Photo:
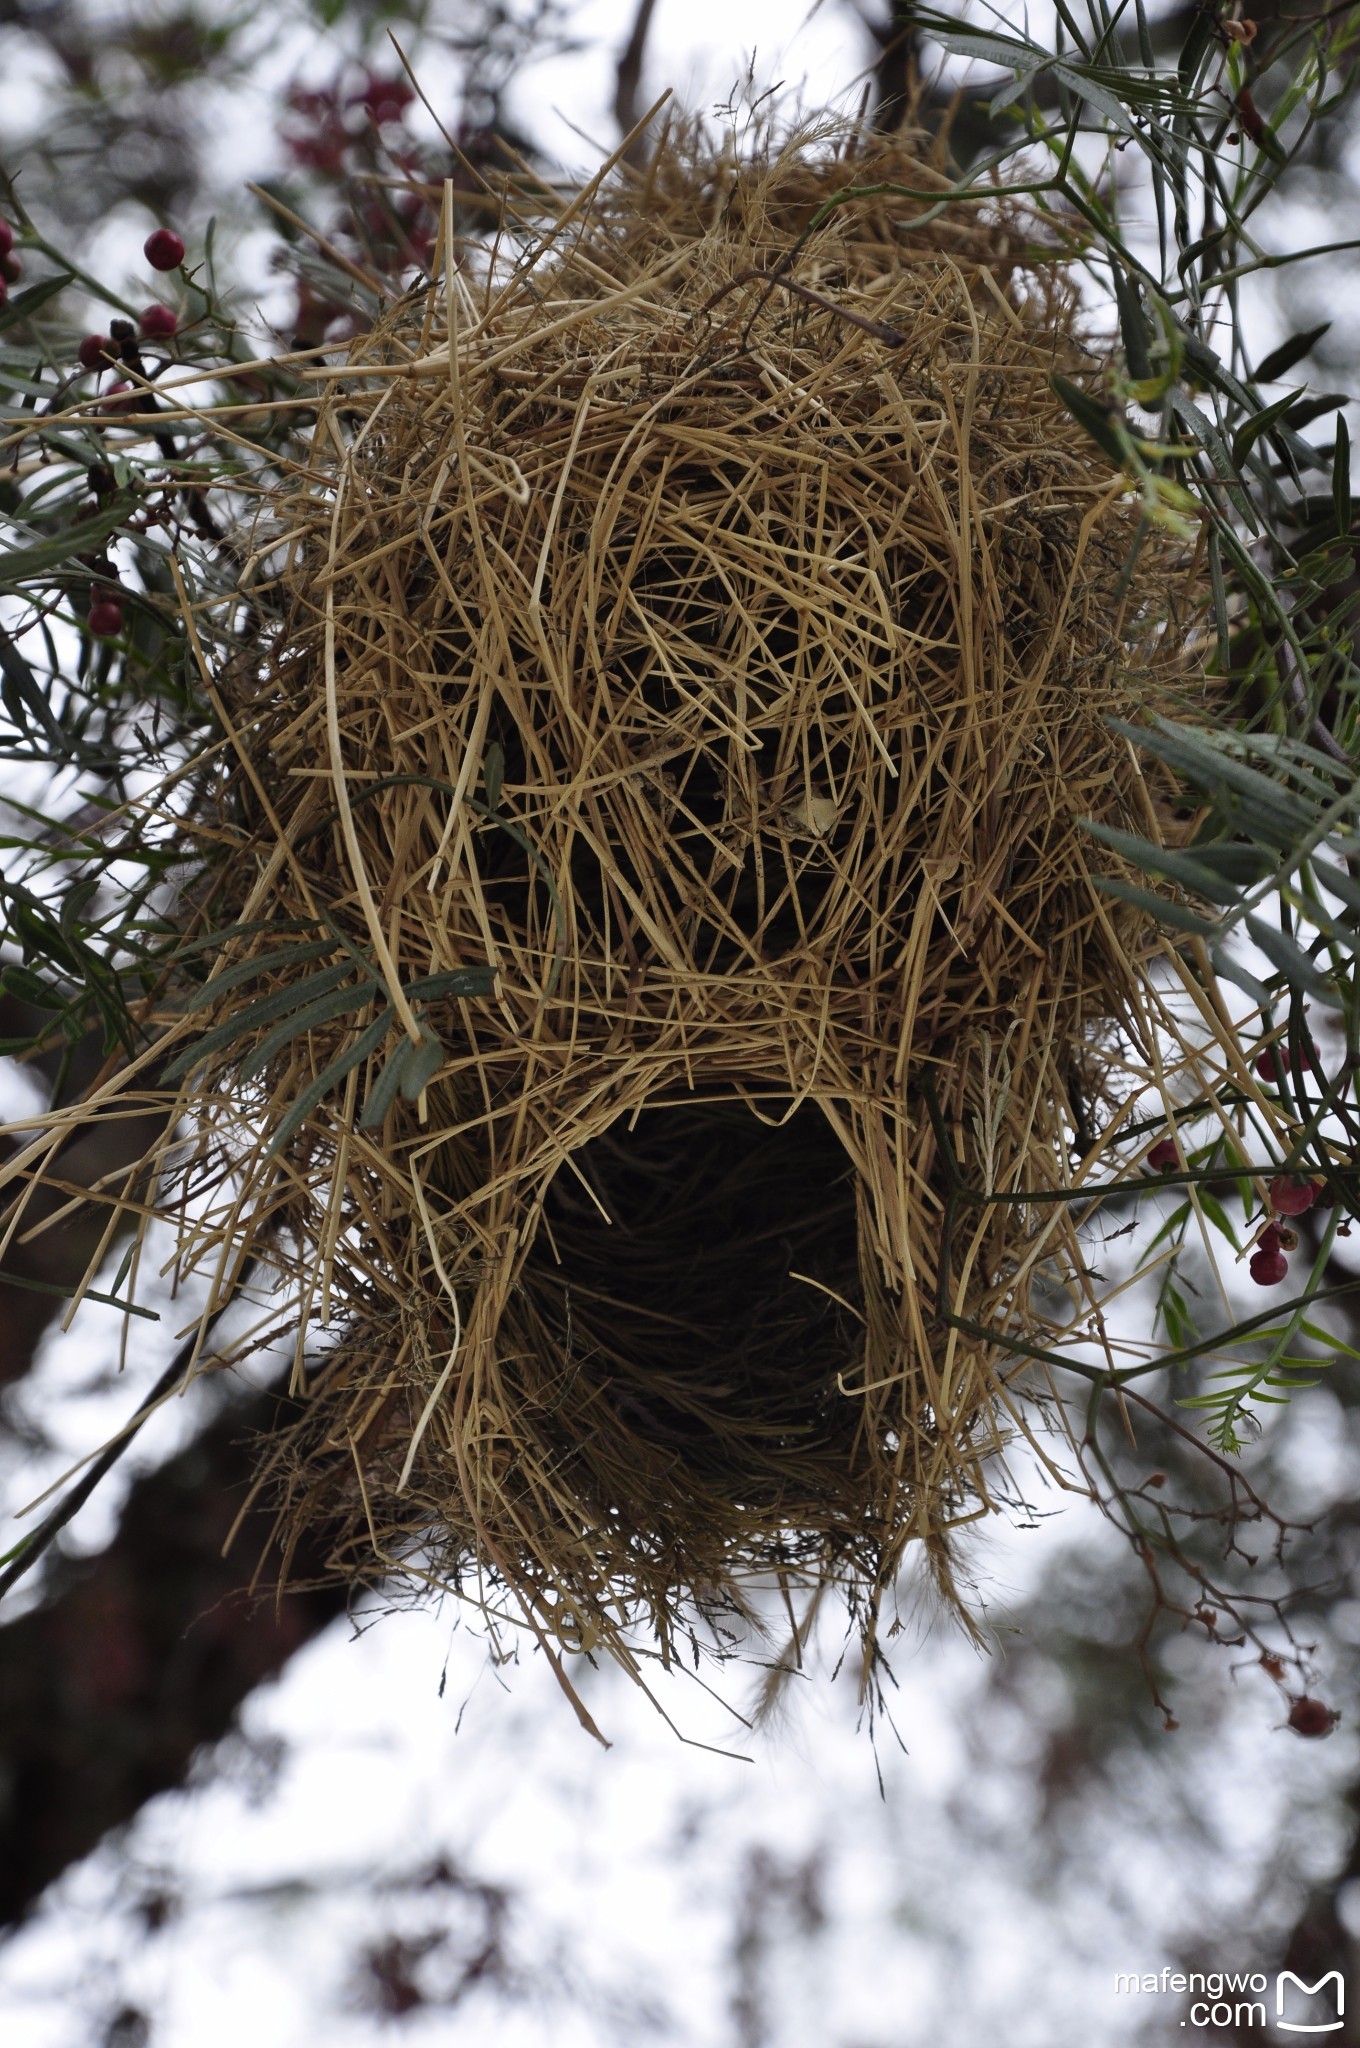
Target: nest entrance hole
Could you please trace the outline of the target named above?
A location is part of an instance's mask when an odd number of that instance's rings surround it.
[[[863,1352],[858,1226],[852,1164],[821,1110],[806,1103],[779,1124],[767,1124],[740,1100],[653,1107],[586,1143],[559,1169],[545,1199],[544,1223],[525,1283],[558,1340],[568,1373],[586,1378],[615,1417],[642,1439],[686,1456],[716,1482],[724,1465],[750,1479],[753,1448],[776,1462],[839,1435],[853,1439],[857,1406],[840,1394],[836,1375],[849,1373]]]

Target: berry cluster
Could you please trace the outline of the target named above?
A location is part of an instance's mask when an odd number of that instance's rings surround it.
[[[81,370],[94,373],[123,366],[143,375],[139,346],[140,341],[166,342],[178,333],[178,316],[171,307],[155,301],[140,313],[136,327],[128,320],[111,320],[109,333],[95,332],[84,336],[76,353]],[[116,581],[116,573],[106,558],[94,565],[107,571],[106,579],[93,584],[85,622],[88,632],[96,639],[116,639],[124,629],[124,594]],[[159,228],[144,243],[144,256],[153,269],[167,273],[182,266],[185,255],[184,239],[168,228]],[[141,411],[151,401],[121,377],[111,384],[100,401],[100,410],[114,416]],[[5,235],[10,232],[2,221]]]
[[[1250,1275],[1258,1285],[1274,1285],[1285,1279],[1288,1270],[1286,1252],[1297,1248],[1297,1235],[1278,1219],[1303,1215],[1317,1202],[1319,1190],[1315,1182],[1299,1176],[1280,1176],[1272,1182],[1269,1192],[1272,1219],[1262,1231],[1249,1263]]]
[[[1275,1285],[1286,1278],[1288,1270],[1286,1253],[1297,1249],[1298,1236],[1279,1219],[1298,1217],[1318,1203],[1320,1189],[1314,1181],[1298,1175],[1282,1175],[1273,1180],[1269,1190],[1270,1218],[1258,1239],[1249,1263],[1250,1276],[1259,1286]],[[1146,1163],[1155,1173],[1171,1173],[1183,1163],[1177,1140],[1168,1133],[1149,1149]],[[1262,1055],[1257,1071],[1272,1055]]]

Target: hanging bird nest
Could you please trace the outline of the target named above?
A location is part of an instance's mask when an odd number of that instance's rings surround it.
[[[1120,866],[1082,828],[1087,818],[1155,837],[1171,814],[1112,728],[1194,692],[1197,594],[1179,541],[1140,525],[1123,483],[1050,386],[1091,370],[1073,285],[1018,200],[939,209],[879,187],[943,188],[944,179],[897,147],[855,156],[803,145],[741,163],[669,140],[648,166],[580,195],[539,235],[507,200],[494,258],[459,245],[444,282],[401,300],[325,376],[310,464],[270,496],[253,593],[278,628],[217,680],[233,750],[209,825],[234,852],[209,859],[213,970],[180,1014],[183,1103],[198,1137],[183,1184],[220,1190],[183,1213],[181,1257],[230,1277],[249,1248],[297,1290],[302,1418],[266,1457],[284,1525],[337,1527],[335,1568],[358,1579],[404,1571],[517,1610],[550,1649],[717,1646],[754,1576],[845,1587],[866,1631],[914,1538],[949,1587],[949,1531],[989,1507],[988,1466],[1028,1412],[1016,1373],[1096,1307],[1073,1204],[1134,1170],[1151,1137],[1116,1148],[1169,1020],[1155,988],[1162,941],[1143,913],[1095,886]]]

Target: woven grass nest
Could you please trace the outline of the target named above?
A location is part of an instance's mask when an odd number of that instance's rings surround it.
[[[278,635],[217,679],[234,743],[218,813],[252,844],[215,873],[212,916],[230,925],[184,1069],[200,1167],[231,1192],[184,1222],[186,1254],[226,1271],[248,1243],[296,1287],[304,1333],[328,1323],[329,1347],[298,1346],[302,1418],[269,1454],[286,1528],[336,1527],[335,1568],[359,1579],[403,1569],[519,1614],[550,1651],[718,1648],[758,1578],[845,1588],[866,1635],[913,1539],[949,1587],[949,1531],[991,1505],[987,1467],[1030,1411],[1001,1331],[1039,1348],[1094,1304],[1069,1202],[948,1202],[943,1138],[974,1189],[996,1195],[1107,1185],[1147,1150],[1097,1138],[1156,1069],[1158,933],[1093,882],[1118,866],[1082,828],[1087,817],[1151,834],[1171,815],[1108,719],[1139,718],[1192,688],[1196,594],[1178,543],[1138,527],[1121,479],[1068,415],[1048,380],[1089,371],[1073,289],[1016,201],[941,212],[872,191],[813,221],[845,186],[944,184],[902,148],[791,147],[742,163],[671,140],[645,170],[603,183],[542,234],[505,222],[501,253],[395,305],[325,382],[311,465],[275,493],[257,541]]]

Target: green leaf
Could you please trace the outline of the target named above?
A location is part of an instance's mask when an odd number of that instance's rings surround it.
[[[1137,727],[1110,719],[1110,728],[1161,759],[1206,793],[1219,798],[1230,793],[1243,800],[1235,809],[1235,822],[1258,843],[1265,833],[1267,842],[1283,851],[1292,851],[1314,826],[1317,811],[1285,786],[1230,755],[1206,733],[1158,719],[1153,727]]]
[[[1190,1204],[1188,1200],[1179,1205],[1164,1221],[1149,1243],[1147,1248],[1149,1253],[1161,1242],[1168,1237],[1183,1234],[1192,1212]]]
[[[336,950],[334,940],[325,939],[278,950],[237,963],[177,1002],[176,1006],[184,1015],[211,1006],[222,994],[255,978],[262,978],[309,960],[331,954]]]
[[[353,973],[353,962],[343,961],[317,975],[287,985],[245,1006],[178,1055],[165,1069],[164,1079],[179,1079],[204,1058],[247,1037],[261,1025],[267,1024],[324,994]]]
[[[1343,415],[1337,422],[1333,459],[1333,503],[1338,537],[1345,538],[1350,530],[1352,514],[1350,437],[1347,423]]]
[[[1302,400],[1290,409],[1285,415],[1284,424],[1292,430],[1298,431],[1316,419],[1343,408],[1350,402],[1348,393],[1329,393]]]
[[[1199,1340],[1199,1333],[1184,1298],[1174,1286],[1168,1284],[1163,1290],[1161,1308],[1163,1322],[1171,1343],[1178,1350],[1192,1346]]]
[[[55,1012],[65,1007],[68,999],[30,969],[12,962],[0,969],[0,985],[10,996],[35,1008],[47,1012]]]
[[[1267,432],[1298,402],[1298,392],[1291,392],[1255,413],[1238,428],[1232,443],[1232,457],[1239,470],[1258,439]]]
[[[45,304],[68,286],[73,280],[71,274],[61,274],[38,282],[8,301],[0,310],[0,333],[31,318]]]
[[[1096,888],[1105,894],[1130,903],[1146,912],[1160,925],[1204,937],[1212,936],[1218,926],[1182,905],[1139,888],[1116,877],[1097,876],[1092,879]]]
[[[1221,1204],[1205,1185],[1201,1184],[1197,1191],[1197,1199],[1202,1212],[1214,1227],[1225,1237],[1235,1250],[1241,1249],[1233,1228]]]
[[[47,574],[74,556],[97,552],[128,516],[137,501],[129,494],[119,494],[96,515],[76,523],[51,538],[10,550],[0,556],[0,588],[14,587],[37,576]]]
[[[1249,972],[1230,947],[1216,946],[1211,949],[1211,958],[1216,974],[1241,988],[1261,1007],[1268,1006],[1274,999],[1270,990]]]
[[[1212,44],[1216,25],[1216,16],[1207,8],[1197,7],[1193,16],[1187,37],[1178,58],[1178,77],[1182,90],[1188,93],[1193,90],[1205,58]]]
[[[444,1049],[438,1037],[425,1025],[421,1046],[409,1048],[409,1055],[404,1064],[400,1085],[403,1098],[410,1102],[416,1102],[444,1062]]]
[[[1174,415],[1204,449],[1226,486],[1229,499],[1251,533],[1259,533],[1259,520],[1241,481],[1225,438],[1209,415],[1184,393],[1174,389],[1169,395]]]
[[[995,65],[1003,69],[1026,73],[1054,63],[1054,55],[1022,41],[972,29],[963,23],[949,27],[932,24],[931,37],[952,54],[968,59]]]
[[[1344,999],[1333,981],[1320,972],[1313,960],[1286,934],[1253,915],[1248,915],[1245,921],[1247,933],[1293,988],[1303,990],[1328,1007],[1339,1010],[1345,1007]]]
[[[1158,847],[1134,835],[1084,819],[1083,826],[1091,835],[1120,853],[1149,874],[1162,876],[1211,901],[1230,906],[1239,899],[1239,890],[1210,864],[1198,860],[1190,854]]]
[[[411,1000],[431,1000],[450,996],[466,998],[490,995],[494,986],[494,971],[488,967],[470,967],[446,972],[414,981],[404,991]]]
[[[1305,331],[1297,332],[1265,357],[1258,366],[1255,374],[1257,383],[1268,383],[1277,380],[1309,354],[1318,341],[1329,331],[1332,323],[1329,319]]]
[[[1137,283],[1120,263],[1114,261],[1111,266],[1112,276],[1126,361],[1130,376],[1136,381],[1143,382],[1152,376],[1152,367],[1148,351],[1150,336]]]
[[[1057,373],[1052,373],[1049,380],[1051,387],[1074,418],[1118,468],[1124,468],[1128,455],[1127,441],[1121,438],[1115,423],[1120,416],[1089,396],[1069,379]]]
[[[403,1036],[367,1093],[358,1123],[359,1130],[380,1127],[402,1088],[402,1082],[408,1058],[413,1050],[409,1038]]]
[[[275,1155],[324,1098],[357,1066],[381,1046],[393,1020],[393,1008],[389,1004],[347,1049],[341,1052],[300,1094],[275,1130],[266,1151],[266,1158]]]
[[[1137,132],[1129,114],[1114,93],[1105,85],[1099,82],[1085,69],[1058,61],[1050,67],[1053,73],[1074,95],[1084,100],[1113,125],[1127,135],[1134,136]]]
[[[288,1016],[265,1035],[240,1064],[239,1079],[243,1082],[249,1081],[263,1071],[277,1054],[298,1038],[371,1002],[378,991],[372,983],[352,983],[319,996]]]

